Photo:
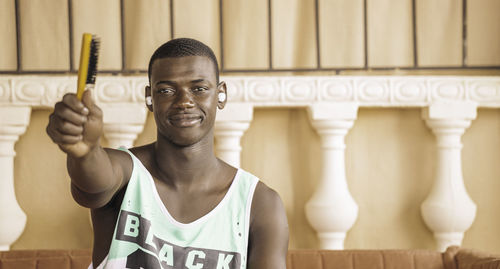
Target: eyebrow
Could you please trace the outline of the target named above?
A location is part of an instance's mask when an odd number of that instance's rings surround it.
[[[164,81],[160,81],[156,82],[156,85],[161,84],[171,84],[176,85],[177,83],[173,81],[167,80],[162,80]]]
[[[156,85],[161,84],[167,84],[176,85],[178,84],[174,81],[166,80],[161,80],[163,81],[158,81],[156,84]],[[204,82],[207,80],[203,79],[196,79],[189,82],[192,83],[197,83]]]

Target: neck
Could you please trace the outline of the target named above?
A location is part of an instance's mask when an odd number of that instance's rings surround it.
[[[213,135],[211,131],[201,140],[193,145],[185,146],[176,145],[166,139],[158,134],[158,139],[154,146],[154,158],[156,162],[157,170],[160,175],[160,179],[177,186],[185,185],[189,186],[193,183],[199,183],[199,179],[206,179],[207,175],[212,175],[219,168],[219,162],[214,153]]]

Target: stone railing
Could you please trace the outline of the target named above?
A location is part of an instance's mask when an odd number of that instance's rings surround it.
[[[346,234],[357,219],[358,207],[349,191],[344,167],[345,136],[355,123],[358,107],[422,107],[422,117],[436,136],[438,153],[435,183],[427,198],[421,205],[421,211],[424,221],[433,232],[440,251],[452,244],[460,245],[465,232],[475,220],[476,206],[467,193],[462,176],[461,151],[461,136],[475,118],[477,107],[500,108],[500,77],[449,77],[371,76],[367,77],[349,76],[328,77],[223,77],[228,85],[229,100],[225,109],[219,112],[215,127],[216,147],[219,156],[231,164],[239,166],[241,149],[240,140],[252,120],[254,107],[307,107],[312,125],[320,135],[323,155],[322,175],[317,190],[305,208],[308,220],[318,233],[323,249],[342,249]],[[16,202],[13,181],[14,145],[29,123],[31,110],[35,108],[52,107],[65,93],[74,91],[75,76],[0,76],[0,250],[7,249],[23,232],[27,217]],[[95,99],[104,112],[105,135],[111,147],[132,145],[138,134],[142,132],[147,113],[144,103],[144,87],[147,83],[146,77],[122,76],[100,76],[94,92]]]

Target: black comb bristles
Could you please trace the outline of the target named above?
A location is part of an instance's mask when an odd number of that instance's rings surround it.
[[[99,38],[94,35],[93,34],[90,47],[90,51],[88,69],[87,75],[86,84],[95,84],[96,77],[97,71],[97,66],[99,53],[100,43],[100,38]]]

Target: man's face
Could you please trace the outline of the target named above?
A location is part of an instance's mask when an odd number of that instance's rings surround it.
[[[207,57],[201,56],[185,56],[187,57],[163,58],[155,60],[152,66],[151,77],[151,86],[146,88],[146,96],[151,95],[153,103],[149,108],[154,114],[158,130],[158,135],[161,135],[171,142],[179,146],[188,146],[197,143],[211,131],[214,124],[217,106],[221,107],[220,103],[218,104],[217,96],[219,92],[225,92],[225,83],[217,85],[217,81],[215,69],[213,62]]]

